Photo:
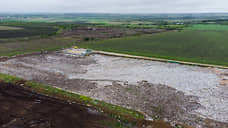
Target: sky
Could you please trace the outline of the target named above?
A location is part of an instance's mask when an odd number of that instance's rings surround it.
[[[0,0],[0,12],[9,12],[16,13],[14,12],[23,13],[43,13],[47,12],[52,13],[191,13],[222,12],[228,12],[228,0]]]

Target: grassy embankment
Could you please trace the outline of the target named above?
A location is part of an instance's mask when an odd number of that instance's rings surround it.
[[[95,42],[91,42],[80,44],[80,47],[113,52],[142,56],[152,57],[169,59],[185,61],[201,63],[219,65],[228,66],[228,57],[227,59],[228,53],[228,31],[202,31],[188,30],[184,30],[180,32],[174,31],[156,34],[143,36],[134,37],[130,37],[117,39],[112,39],[103,41]]]

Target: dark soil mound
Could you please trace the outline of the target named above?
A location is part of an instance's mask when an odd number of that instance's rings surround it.
[[[22,87],[10,84],[0,83],[0,127],[7,128],[101,128],[106,127],[101,123],[108,122],[112,122],[114,121],[105,115],[94,110],[78,104],[71,104],[67,102],[63,101],[57,99],[44,96],[31,92],[27,90]]]

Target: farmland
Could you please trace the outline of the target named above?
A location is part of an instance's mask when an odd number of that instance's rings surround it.
[[[188,61],[204,63],[223,65],[228,65],[228,58],[227,60],[228,52],[228,38],[227,36],[228,32],[224,31],[216,32],[218,31],[197,31],[185,30],[180,32],[176,31],[162,33],[151,35],[142,36],[125,38],[119,39],[112,39],[103,41],[95,42],[91,42],[79,45],[82,47],[100,50],[116,52],[142,56],[154,57],[171,59]]]
[[[209,25],[211,24],[207,25],[205,24],[200,24],[198,25],[193,25],[190,27],[184,28],[187,30],[208,30],[212,31],[210,30],[214,31],[212,30],[217,31],[228,31],[228,25],[224,25],[214,24]]]
[[[31,23],[9,22],[5,22],[1,23],[0,21],[0,39],[6,38],[10,38],[27,37],[35,36],[46,35],[56,33],[58,29],[52,24],[38,23]]]
[[[43,50],[51,51],[69,47],[73,46],[79,43],[84,42],[87,40],[101,40],[119,37],[131,36],[140,34],[149,33],[156,33],[161,32],[161,30],[147,29],[143,29],[137,28],[139,29],[123,28],[101,27],[92,27],[97,30],[92,30],[86,26],[76,27],[78,26],[72,27],[70,23],[70,25],[55,24],[48,25],[50,24],[38,24],[30,23],[32,24],[24,27],[27,27],[34,26],[33,28],[37,27],[35,26],[40,26],[43,28],[39,29],[35,29],[30,31],[29,29],[20,31],[2,31],[3,35],[0,35],[0,37],[5,35],[5,38],[0,38],[0,56],[11,56],[19,54],[34,52],[37,52]],[[52,28],[56,25],[56,26],[59,25],[58,31]],[[49,32],[54,32],[54,34],[50,34],[44,35],[43,34]],[[49,29],[43,33],[43,29]],[[18,36],[25,36],[19,38]],[[11,34],[15,32],[15,35]],[[32,34],[36,34],[33,37]],[[29,32],[28,36],[26,33]],[[15,37],[13,39],[13,36],[17,36]],[[47,26],[49,27],[44,27]]]
[[[20,30],[24,28],[14,27],[4,26],[0,26],[0,31],[5,30]]]

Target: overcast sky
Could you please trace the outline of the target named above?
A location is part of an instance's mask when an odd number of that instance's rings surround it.
[[[228,0],[0,0],[0,12],[32,12],[49,12],[56,13],[73,12],[77,13],[78,12],[111,13],[189,13],[194,12],[192,13],[199,12],[228,12]]]

